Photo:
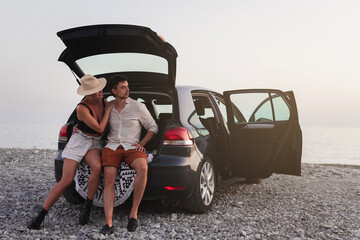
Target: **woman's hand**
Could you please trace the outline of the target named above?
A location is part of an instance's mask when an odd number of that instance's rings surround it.
[[[115,100],[113,100],[109,102],[106,102],[105,110],[109,110],[114,106],[115,102]]]
[[[89,110],[84,106],[82,105],[78,105],[77,108],[77,116],[79,120],[85,122],[85,124],[95,131],[99,133],[103,133],[104,130],[108,121],[110,113],[112,108],[115,103],[115,101],[106,102],[105,100],[105,112],[100,122],[91,115]],[[95,111],[96,107],[95,109],[92,111]]]

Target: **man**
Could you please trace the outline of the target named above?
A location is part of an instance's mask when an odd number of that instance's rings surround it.
[[[129,221],[127,227],[128,231],[135,231],[137,227],[138,208],[142,198],[146,186],[148,165],[144,147],[158,131],[158,127],[145,105],[130,98],[129,97],[129,88],[127,78],[122,75],[115,75],[109,81],[109,89],[115,98],[115,104],[111,111],[109,120],[110,128],[107,138],[108,142],[102,152],[102,165],[104,168],[104,196],[103,194],[104,209],[106,220],[106,224],[101,231],[102,234],[109,234],[113,232],[112,220],[115,196],[114,185],[118,169],[123,160],[132,168],[136,170],[136,175],[133,188],[133,198],[132,207],[129,216]],[[147,129],[147,133],[144,138],[139,142],[142,126]]]

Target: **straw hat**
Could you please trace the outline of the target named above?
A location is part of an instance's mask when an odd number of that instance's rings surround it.
[[[82,84],[78,87],[77,92],[80,95],[90,95],[100,91],[101,90],[105,87],[106,83],[107,82],[105,78],[96,78],[93,76],[89,74],[85,74],[80,80],[80,84]]]

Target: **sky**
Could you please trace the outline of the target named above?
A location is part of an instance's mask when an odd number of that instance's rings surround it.
[[[0,101],[1,123],[15,122],[48,123],[64,124],[81,97],[76,94],[77,84],[72,74],[65,64],[57,61],[65,46],[55,33],[59,31],[80,26],[98,24],[129,24],[147,26],[161,35],[176,48],[178,53],[177,68],[177,83],[202,86],[219,91],[252,88],[270,88],[295,91],[301,126],[358,127],[360,120],[360,28],[360,1],[307,0],[301,1],[284,0],[266,1],[255,0],[249,1],[238,0],[234,1],[217,0],[189,1],[135,1],[102,1],[66,0],[58,1],[36,0],[28,1],[0,0],[0,54],[1,90]]]

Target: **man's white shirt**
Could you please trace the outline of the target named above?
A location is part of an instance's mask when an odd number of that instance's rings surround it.
[[[105,147],[113,150],[114,152],[121,144],[125,150],[134,149],[137,147],[135,146],[131,146],[135,143],[139,143],[142,126],[149,131],[156,133],[158,132],[158,127],[155,121],[148,110],[144,104],[136,101],[128,97],[125,102],[124,108],[119,112],[115,109],[115,104],[111,110],[109,119],[110,129],[107,137],[108,141],[107,145]]]

